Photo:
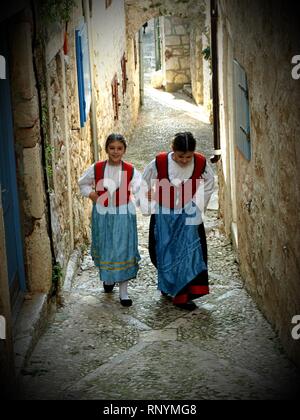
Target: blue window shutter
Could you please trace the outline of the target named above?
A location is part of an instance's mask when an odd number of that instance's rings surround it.
[[[83,72],[84,95],[85,101],[85,110],[86,120],[90,111],[91,103],[92,90],[91,83],[91,73],[90,69],[89,50],[89,48],[87,26],[85,23],[82,27],[80,35],[81,37],[82,54],[83,58],[82,60]]]
[[[241,65],[236,61],[234,61],[234,87],[235,109],[235,128],[236,144],[238,148],[245,158],[249,161],[251,160],[251,140],[250,121],[249,98],[249,93],[248,88],[247,77],[245,71]]]
[[[81,127],[84,127],[86,120],[85,108],[84,101],[85,103],[84,96],[84,90],[83,69],[83,61],[82,48],[80,32],[79,30],[76,30],[75,35],[76,33],[76,56],[77,64],[78,86],[79,103],[80,113],[80,123]]]
[[[75,30],[76,38],[76,52],[77,62],[78,84],[79,97],[80,117],[80,121],[81,127],[85,127],[84,126],[87,120],[88,115],[90,111],[92,94],[91,77],[89,55],[89,50],[87,28],[86,24],[82,24],[79,30]]]

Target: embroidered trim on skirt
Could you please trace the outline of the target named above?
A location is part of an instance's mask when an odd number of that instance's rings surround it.
[[[100,275],[100,279],[108,285],[130,280],[136,278],[139,268],[140,256],[138,250],[138,244],[137,225],[135,209],[133,203],[118,208],[114,208],[113,212],[109,211],[109,208],[105,208],[99,205],[93,205],[92,222],[92,243],[91,254],[95,264],[99,269]]]
[[[204,224],[192,226],[186,224],[187,215],[183,212],[182,214],[175,214],[171,211],[171,215],[156,214],[151,217],[149,241],[149,249],[151,260],[158,270],[158,287],[161,291],[174,297],[174,304],[186,303],[191,300],[196,299],[202,296],[209,294],[209,290],[207,264],[207,248]]]

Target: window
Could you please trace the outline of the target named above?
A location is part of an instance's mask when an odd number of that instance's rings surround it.
[[[119,108],[121,104],[119,102],[119,94],[118,90],[119,84],[117,75],[116,73],[111,84],[112,90],[112,98],[114,114],[114,119],[117,120],[119,119]]]
[[[122,75],[122,82],[123,96],[124,96],[127,90],[127,84],[128,80],[127,75],[127,62],[125,52],[124,54],[121,61]]]
[[[242,66],[236,61],[234,61],[234,88],[235,110],[235,115],[236,125],[235,129],[236,135],[236,143],[238,148],[245,158],[249,161],[251,160],[251,143],[250,120],[249,99],[249,95],[247,78],[246,73]]]
[[[89,51],[87,31],[87,27],[86,24],[83,24],[80,29],[75,31],[76,37],[76,56],[77,64],[78,86],[79,99],[80,115],[80,123],[81,127],[84,127],[88,117],[90,111],[92,90],[91,81],[90,70]]]

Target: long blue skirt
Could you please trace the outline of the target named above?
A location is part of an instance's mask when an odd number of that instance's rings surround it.
[[[92,243],[91,254],[95,264],[99,269],[100,275],[100,279],[108,285],[127,281],[136,278],[139,268],[140,255],[138,249],[138,244],[137,225],[135,209],[132,203],[127,206],[122,206],[119,208],[110,209],[97,205],[93,205],[92,222]]]
[[[162,207],[155,215],[155,225],[154,229],[156,254],[158,274],[158,289],[174,297],[200,274],[207,271],[207,266],[205,263],[198,230],[200,226],[196,223],[190,224],[190,215],[183,210],[179,212],[173,210],[169,210],[169,214],[163,214]]]

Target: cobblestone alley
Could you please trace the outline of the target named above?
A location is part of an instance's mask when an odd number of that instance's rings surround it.
[[[98,279],[98,273],[89,255],[85,256],[70,292],[64,291],[64,305],[60,307],[35,349],[26,367],[22,372],[22,380],[26,399],[57,399],[148,400],[257,399],[285,399],[294,397],[299,379],[296,368],[285,356],[278,339],[245,290],[239,274],[239,266],[229,241],[222,233],[222,226],[219,217],[214,199],[206,216],[209,253],[211,295],[197,301],[198,310],[190,314],[175,307],[156,290],[156,272],[149,259],[147,246],[149,218],[138,215],[140,250],[142,258],[141,267],[137,281],[132,283],[129,290],[134,303],[133,308],[127,309],[120,307],[117,290],[113,295],[105,295]],[[127,154],[127,160],[133,162],[141,171],[157,152],[168,149],[173,135],[181,130],[193,132],[198,140],[198,149],[210,157],[212,153],[212,139],[211,126],[201,120],[201,112],[183,92],[175,95],[147,88],[145,102]]]

